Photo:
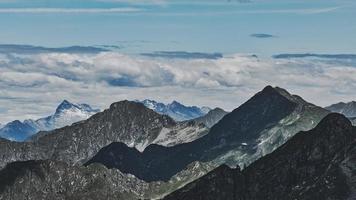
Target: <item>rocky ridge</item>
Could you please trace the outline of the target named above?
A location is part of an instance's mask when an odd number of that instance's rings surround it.
[[[356,176],[354,172],[356,171],[356,130],[346,118],[339,114],[330,114],[322,120],[318,126],[314,129],[306,132],[300,132],[283,145],[269,155],[261,158],[242,171],[238,166],[235,170],[224,165],[216,169],[199,179],[176,191],[164,198],[168,200],[172,199],[177,200],[199,199],[210,200],[261,199],[330,199],[354,199],[356,196]]]

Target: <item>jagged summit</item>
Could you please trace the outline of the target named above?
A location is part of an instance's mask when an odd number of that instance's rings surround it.
[[[58,111],[62,110],[69,109],[72,107],[74,107],[74,105],[68,101],[67,100],[63,100],[58,106],[56,110]]]
[[[298,104],[311,104],[307,102],[304,99],[297,95],[290,94],[286,89],[276,86],[277,87],[273,87],[269,85],[268,85],[260,92],[263,93],[267,93],[271,94],[276,92],[282,96],[293,102],[297,103]]]
[[[187,106],[175,100],[170,103],[166,104],[158,102],[153,100],[148,99],[142,100],[144,101],[135,100],[135,102],[143,103],[146,107],[151,109],[158,113],[167,115],[173,118],[174,120],[179,121],[184,121],[194,119],[203,116],[208,113],[211,109],[210,108],[205,106],[200,108],[201,107],[193,106]]]
[[[86,104],[76,104],[72,103],[67,100],[63,100],[58,106],[55,113],[60,113],[67,110],[74,109],[86,112],[98,112],[101,110],[97,109],[93,109],[90,105]]]

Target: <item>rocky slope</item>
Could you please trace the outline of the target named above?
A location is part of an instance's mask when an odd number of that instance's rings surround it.
[[[191,142],[171,147],[164,147],[156,145],[149,145],[142,153],[122,143],[113,143],[100,150],[87,164],[96,163],[101,163],[105,165],[109,168],[116,168],[125,173],[133,174],[139,178],[148,181],[168,180],[175,174],[182,170],[190,163],[196,161],[209,162],[215,165],[226,163],[230,165],[248,165],[258,158],[271,152],[286,141],[296,133],[302,130],[308,130],[314,127],[323,117],[327,115],[328,111],[306,102],[298,96],[291,95],[286,91],[280,88],[274,88],[268,86],[245,103],[238,108],[223,117],[217,124],[213,126],[208,134],[198,139]]]
[[[353,125],[354,126],[356,126],[356,117],[354,118],[349,118],[351,122]]]
[[[91,158],[103,147],[113,142],[122,142],[131,147],[135,147],[141,151],[148,145],[152,143],[156,143],[168,146],[192,140],[196,137],[200,137],[209,131],[204,125],[191,122],[176,123],[174,120],[167,116],[158,114],[139,103],[123,101],[111,105],[109,109],[94,115],[87,120],[76,123],[70,126],[48,132],[41,132],[29,142],[19,143],[21,142],[12,142],[4,140],[0,141],[0,168],[6,165],[6,163],[17,161],[36,160],[44,160],[49,159],[63,161],[70,164],[82,164]]]
[[[346,118],[339,114],[330,114],[322,120],[316,128],[307,132],[301,132],[296,135],[285,144],[272,153],[258,160],[242,171],[238,168],[232,169],[226,166],[222,166],[214,170],[205,176],[164,198],[168,200],[197,200],[201,199],[208,200],[226,200],[247,199],[251,200],[256,199],[325,199],[354,199],[356,196],[356,167],[356,130]]]
[[[159,182],[147,183],[129,174],[122,173],[118,170],[111,170],[100,164],[94,164],[87,167],[79,166],[72,166],[60,161],[42,160],[36,161],[26,161],[10,163],[4,169],[0,171],[0,199],[12,200],[25,199],[91,199],[95,200],[100,199],[132,200],[143,199],[158,199],[172,192],[195,179],[199,178],[213,168],[208,165],[203,165],[200,163],[193,163],[166,182]]]
[[[44,160],[38,161],[33,161],[15,162],[8,165],[4,169],[0,171],[0,199],[14,200],[21,199],[56,199],[60,200],[65,199],[122,199],[133,198],[135,195],[134,191],[129,190],[128,188],[139,188],[146,183],[123,174],[118,171],[108,170],[103,166],[95,165],[86,168],[77,166],[71,166],[63,162]]]
[[[147,107],[161,114],[167,115],[173,118],[174,120],[179,121],[184,121],[193,119],[206,115],[211,109],[207,107],[202,107],[200,108],[196,106],[187,106],[180,103],[176,101],[171,102],[173,103],[165,104],[152,100],[146,99],[142,101],[136,101],[143,104]]]
[[[22,122],[18,120],[9,123],[2,128],[0,126],[0,137],[10,140],[15,141],[23,141],[27,140],[35,134],[40,131],[47,131],[63,127],[69,125],[76,122],[84,120],[88,118],[99,111],[98,109],[92,109],[89,105],[85,104],[77,104],[71,103],[66,100],[64,100],[57,108],[54,114],[47,117],[42,118],[35,120],[29,119]]]
[[[213,126],[223,118],[229,112],[227,112],[220,108],[216,108],[211,110],[205,115],[194,119],[191,121],[194,121],[199,124],[201,123],[210,128]]]
[[[349,118],[356,117],[356,102],[354,101],[346,103],[342,102],[325,107],[325,109],[330,110],[328,111],[339,113],[344,115]]]

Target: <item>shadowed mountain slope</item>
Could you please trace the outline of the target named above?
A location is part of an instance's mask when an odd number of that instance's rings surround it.
[[[203,177],[189,184],[180,190],[176,191],[164,198],[168,200],[210,200],[263,199],[353,199],[356,197],[356,158],[356,130],[346,118],[339,114],[330,114],[322,120],[315,129],[305,132],[300,132],[292,138],[286,143],[270,154],[261,158],[242,171],[238,168],[232,169],[226,166],[222,166],[214,170]]]

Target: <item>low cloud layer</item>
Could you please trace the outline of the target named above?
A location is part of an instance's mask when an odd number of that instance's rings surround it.
[[[147,53],[142,53],[141,55],[149,57],[171,58],[190,59],[219,59],[223,57],[224,56],[220,53],[208,53],[194,52],[176,51],[157,51],[159,52]]]
[[[49,52],[49,53],[26,54],[14,53],[0,54],[0,124],[16,119],[37,118],[51,113],[58,103],[64,99],[76,102],[88,103],[94,106],[103,109],[107,108],[111,103],[125,99],[139,99],[150,98],[165,102],[177,100],[189,105],[207,106],[214,107],[218,106],[228,110],[235,108],[267,85],[279,86],[299,95],[312,102],[323,106],[340,101],[356,100],[356,64],[350,63],[346,66],[342,59],[321,58],[315,59],[260,59],[255,56],[243,55],[229,55],[216,59],[180,59],[125,55],[117,52],[101,52],[93,54]]]

